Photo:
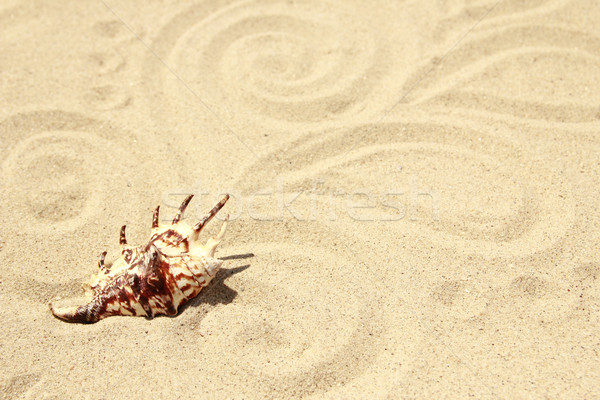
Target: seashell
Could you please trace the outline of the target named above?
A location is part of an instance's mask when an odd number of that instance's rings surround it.
[[[193,228],[182,220],[183,213],[194,195],[189,195],[183,202],[171,224],[162,226],[159,222],[159,205],[155,211],[153,217],[151,238],[146,245],[135,247],[127,245],[124,225],[121,229],[120,236],[121,256],[109,266],[105,262],[106,252],[102,253],[98,264],[99,272],[83,285],[87,297],[89,301],[86,305],[56,308],[49,304],[51,311],[55,317],[68,322],[93,323],[110,316],[120,315],[141,316],[152,318],[158,315],[177,315],[180,306],[193,299],[215,276],[224,261],[214,258],[215,251],[225,232],[229,216],[227,215],[217,236],[209,239],[205,245],[200,244],[198,238],[200,232],[209,221],[216,215],[229,199],[228,194],[199,222]]]

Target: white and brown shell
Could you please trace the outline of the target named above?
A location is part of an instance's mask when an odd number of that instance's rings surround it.
[[[51,313],[58,318],[68,322],[93,323],[110,316],[118,315],[141,316],[152,318],[158,315],[176,315],[181,306],[198,295],[201,290],[209,284],[220,268],[224,261],[214,258],[215,251],[225,232],[229,216],[227,216],[217,236],[210,238],[204,246],[198,242],[199,231],[219,212],[229,198],[228,194],[199,222],[193,228],[182,220],[182,215],[194,195],[190,195],[184,200],[171,224],[162,226],[159,222],[159,205],[155,210],[153,218],[151,240],[145,245],[134,247],[128,245],[125,234],[125,225],[120,230],[121,256],[109,266],[105,262],[106,252],[102,253],[98,266],[100,271],[83,285],[89,302],[85,305],[59,308],[55,308],[50,304]]]

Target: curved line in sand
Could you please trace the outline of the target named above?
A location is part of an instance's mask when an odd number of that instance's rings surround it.
[[[265,181],[271,183],[279,176],[284,183],[286,192],[291,193],[306,189],[306,181],[321,179],[334,190],[345,188],[338,185],[346,179],[352,180],[356,173],[351,171],[358,165],[364,164],[368,158],[374,156],[380,161],[386,159],[397,163],[417,152],[445,154],[456,161],[458,167],[470,168],[471,163],[477,167],[467,175],[476,177],[481,174],[482,182],[504,182],[517,187],[516,208],[512,207],[511,214],[478,220],[454,211],[459,199],[440,199],[452,207],[440,210],[440,220],[436,222],[409,221],[401,220],[382,224],[386,231],[402,236],[408,235],[443,248],[459,248],[467,253],[477,254],[488,258],[505,257],[519,257],[549,250],[563,239],[575,222],[575,203],[567,181],[555,182],[547,186],[539,182],[543,166],[528,162],[527,151],[518,149],[507,142],[486,134],[474,132],[470,135],[445,138],[440,136],[430,141],[424,138],[405,136],[406,142],[397,142],[390,133],[390,142],[383,144],[369,144],[369,142],[379,143],[377,132],[396,127],[396,132],[402,132],[406,126],[390,124],[364,128],[375,139],[363,138],[363,145],[346,153],[334,144],[343,138],[350,144],[352,134],[360,134],[360,128],[348,132],[340,130],[326,139],[317,140],[313,146],[301,140],[298,145],[292,145],[287,157],[280,159],[281,150],[267,156],[257,164],[269,171],[266,175],[260,175],[256,166],[249,169],[252,175],[240,180],[240,187],[263,187]],[[378,175],[374,172],[366,174],[368,180],[373,180],[366,186],[376,192],[395,188],[380,187]],[[462,190],[475,196],[469,203],[486,194],[475,190],[476,183],[462,182]],[[444,196],[444,186],[431,188]],[[424,174],[435,165],[422,165]],[[480,210],[484,216],[492,210]],[[420,182],[429,189],[428,182]],[[503,203],[511,200],[499,198]],[[448,173],[451,178],[452,171],[440,171]],[[344,168],[349,169],[345,175]],[[376,220],[370,223],[381,223]]]
[[[571,0],[545,0],[537,2],[541,4],[532,6],[533,2],[514,2],[512,3],[525,8],[521,11],[517,11],[510,9],[503,14],[499,8],[505,5],[510,6],[509,2],[504,1],[496,7],[493,13],[480,22],[478,29],[492,29],[509,25],[521,22],[530,18],[540,17],[558,10],[571,2]],[[488,12],[489,7],[497,3],[497,0],[490,0],[487,5],[479,3],[472,7],[466,6],[462,7],[452,15],[441,20],[438,27],[435,31],[436,36],[445,36],[451,30],[453,25],[467,24],[471,25],[473,20],[477,18],[478,14],[484,14]]]
[[[412,324],[417,323],[406,305],[390,306],[397,302],[392,293],[382,292],[376,283],[380,278],[345,251],[345,246],[330,247],[324,244],[344,239],[328,231],[327,237],[318,244],[305,241],[301,244],[296,243],[299,236],[323,234],[322,225],[313,223],[296,227],[294,232],[284,233],[273,242],[258,241],[239,247],[238,252],[251,247],[255,254],[247,270],[228,279],[227,283],[241,292],[234,302],[202,317],[200,325],[202,332],[209,332],[199,342],[205,357],[216,356],[225,369],[236,369],[236,377],[247,384],[246,390],[267,395],[273,389],[310,395],[328,393],[342,393],[353,388],[357,381],[367,381],[384,393],[405,371],[414,355],[408,349],[418,345],[420,329]],[[264,233],[255,221],[239,222],[249,224],[240,229],[254,232],[258,237],[271,231],[272,226],[266,223]],[[373,308],[369,304],[383,297],[388,298],[386,308]],[[386,372],[383,366],[390,362],[398,363],[402,368]],[[395,337],[392,341],[375,339],[374,329],[380,331],[384,338]],[[227,249],[236,253],[236,247]]]
[[[538,94],[536,99],[516,98],[514,92],[503,94],[501,90],[504,86],[499,83],[500,92],[490,89],[482,93],[473,90],[465,91],[460,89],[484,75],[487,83],[490,74],[499,74],[495,70],[505,62],[520,57],[529,57],[535,60],[541,57],[551,57],[572,60],[573,65],[578,65],[578,61],[583,60],[600,66],[600,59],[596,50],[600,44],[600,39],[589,34],[562,27],[545,26],[519,26],[505,28],[467,42],[439,60],[435,60],[417,71],[405,84],[405,90],[414,86],[416,79],[420,83],[403,102],[409,104],[419,104],[440,105],[445,109],[464,108],[502,114],[507,117],[522,118],[529,120],[545,120],[549,118],[562,123],[587,122],[597,121],[600,117],[600,108],[587,106],[595,99],[584,101],[574,98],[570,102],[562,99],[566,96],[555,95],[556,100],[549,100],[547,95]],[[559,80],[569,79],[568,75],[561,74],[555,78]],[[531,82],[531,92],[536,93],[535,82]],[[523,87],[523,92],[527,95],[527,88]],[[596,92],[590,91],[590,95],[595,96]],[[479,52],[475,49],[486,49]],[[424,71],[428,71],[423,79]]]
[[[299,124],[331,122],[341,118],[356,117],[370,104],[370,94],[389,71],[389,58],[368,31],[352,30],[354,14],[333,3],[306,1],[284,4],[255,0],[242,2],[199,3],[173,18],[159,33],[151,46],[158,56],[165,59],[167,64],[190,85],[209,106],[228,118],[253,120],[248,122],[280,128],[284,124]],[[175,104],[185,104],[180,84],[168,74],[160,71],[163,81],[159,90]],[[170,102],[160,101],[161,107]],[[380,114],[382,108],[372,115]]]
[[[52,234],[75,230],[99,210],[101,202],[101,193],[106,190],[106,182],[93,179],[91,171],[86,171],[86,161],[93,160],[102,152],[94,148],[101,139],[89,133],[69,131],[51,131],[36,134],[26,138],[13,147],[11,151],[3,160],[2,169],[5,185],[3,191],[22,207],[27,206],[22,210],[30,216],[18,217],[17,221],[23,219],[22,223],[16,222],[26,231],[37,234]],[[35,191],[43,187],[46,189],[36,195]],[[103,147],[110,148],[105,142]],[[23,190],[24,185],[27,189]]]
[[[133,204],[141,193],[131,189],[130,179],[135,172],[138,179],[143,177],[134,167],[140,164],[136,161],[136,156],[127,150],[131,137],[107,123],[88,118],[80,114],[56,110],[15,114],[0,123],[0,134],[4,139],[0,144],[0,153],[3,159],[0,165],[0,199],[2,206],[0,213],[6,227],[5,232],[12,239],[3,246],[3,252],[10,258],[24,261],[7,265],[0,270],[7,281],[28,273],[35,282],[30,286],[14,288],[23,292],[34,290],[37,283],[48,286],[48,281],[61,285],[72,280],[76,271],[66,268],[65,259],[74,268],[89,271],[82,261],[88,259],[92,268],[95,256],[80,253],[82,246],[88,246],[81,241],[92,241],[101,246],[105,235],[103,231],[89,225],[94,223],[118,225],[124,223],[121,219],[123,204]],[[62,260],[54,260],[52,255],[60,253],[64,256]],[[39,301],[39,296],[25,296]],[[30,249],[23,254],[23,248]]]

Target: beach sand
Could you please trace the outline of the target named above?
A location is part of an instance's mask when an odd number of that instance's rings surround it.
[[[205,1],[188,3],[101,0],[84,2],[3,1],[0,7],[0,218],[0,399],[235,398],[600,398],[600,206],[600,6],[593,0],[316,1]],[[119,256],[118,229],[127,223],[129,243],[142,244],[148,241],[153,210],[159,203],[166,222],[186,194],[196,194],[185,216],[193,224],[225,193],[232,195],[222,214],[231,213],[231,225],[216,255],[226,260],[216,279],[175,318],[112,317],[90,325],[64,323],[51,315],[48,302],[77,304],[103,250],[111,260]],[[221,222],[214,221],[203,238],[215,233]]]

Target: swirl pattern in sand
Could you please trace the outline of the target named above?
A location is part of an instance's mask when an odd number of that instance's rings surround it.
[[[38,264],[55,251],[59,251],[63,262],[70,255],[77,259],[77,246],[82,246],[80,236],[85,225],[90,223],[114,221],[112,226],[118,226],[115,213],[106,211],[114,209],[115,204],[107,204],[106,191],[119,191],[119,197],[114,201],[132,204],[135,196],[132,192],[130,180],[137,164],[135,157],[125,149],[128,143],[127,136],[115,128],[78,114],[59,111],[39,111],[14,115],[0,123],[0,133],[5,140],[0,145],[0,151],[3,158],[0,171],[1,200],[3,205],[0,216],[7,226],[6,231],[21,237],[20,241],[10,243],[5,250],[9,252],[21,252],[25,243],[33,249],[19,257],[32,263],[6,266],[2,272],[13,271],[23,275],[24,265],[31,265],[34,270],[32,275],[41,281],[60,272],[61,265],[41,269]],[[97,231],[90,236],[97,239],[103,235]],[[64,244],[67,239],[73,243],[65,249]],[[107,167],[113,172],[110,176],[104,173]]]
[[[211,307],[203,303],[213,296],[211,290],[218,290],[219,282],[198,299],[198,308],[193,306],[180,316],[184,332],[194,328],[204,335],[195,342],[183,343],[172,355],[179,363],[193,356],[194,374],[210,375],[195,359],[202,358],[221,372],[205,382],[203,389],[213,397],[226,398],[252,394],[267,397],[286,394],[297,397],[332,391],[341,393],[356,380],[368,380],[384,392],[408,366],[413,356],[411,349],[419,344],[420,333],[409,310],[399,307],[397,297],[382,291],[371,270],[347,250],[347,244],[336,246],[335,241],[344,241],[344,236],[318,223],[293,223],[293,230],[286,230],[287,222],[268,223],[238,219],[230,239],[238,244],[223,250],[231,254],[245,253],[250,247],[255,256],[244,260],[228,261],[228,268],[235,268],[236,264],[249,264],[248,268],[227,278],[223,283],[238,293],[228,305]],[[380,365],[391,360],[404,366],[393,371],[384,372]],[[259,238],[267,237],[275,226],[278,233],[276,238],[265,241],[248,238],[247,231]],[[385,301],[389,307],[376,307],[373,301]],[[392,330],[395,337],[405,339],[390,341],[386,339]],[[181,328],[175,326],[170,329],[178,332]]]
[[[301,217],[309,219],[315,212],[309,210],[311,198],[307,193],[316,190],[324,194],[316,197],[320,208],[315,218],[363,221],[366,229],[379,229],[386,223],[386,230],[430,244],[437,248],[460,248],[467,253],[483,255],[487,258],[521,256],[550,248],[562,238],[575,221],[573,201],[567,179],[555,179],[551,182],[543,182],[544,165],[535,161],[525,150],[512,145],[510,141],[464,126],[409,122],[374,125],[365,125],[314,135],[313,139],[301,139],[258,161],[238,183],[250,193],[255,188],[279,184],[288,193],[304,193],[304,206],[301,195],[295,203]],[[362,204],[351,208],[346,205],[357,200]],[[331,207],[338,207],[332,214]]]
[[[30,228],[39,233],[41,227],[46,226],[52,230],[74,229],[90,216],[99,205],[99,199],[102,188],[94,182],[94,171],[85,160],[93,157],[99,151],[92,144],[99,140],[92,134],[69,131],[51,131],[37,134],[25,139],[12,148],[11,152],[4,160],[2,168],[6,186],[3,191],[7,201],[20,207],[20,214],[24,213],[33,216],[35,223]]]
[[[296,1],[292,3],[255,0],[236,2],[232,1],[204,2],[196,5],[178,15],[163,28],[151,46],[156,55],[164,59],[169,70],[155,60],[147,63],[155,68],[149,72],[154,81],[158,72],[163,77],[162,86],[156,91],[165,93],[166,99],[162,98],[156,104],[157,111],[165,114],[164,105],[170,105],[172,110],[190,109],[192,103],[200,116],[207,112],[182,84],[181,79],[212,110],[229,124],[246,128],[248,123],[277,129],[319,122],[328,124],[340,119],[348,120],[362,116],[373,117],[381,113],[386,107],[385,101],[393,101],[393,96],[386,96],[401,84],[401,79],[390,78],[392,59],[388,53],[402,49],[402,63],[409,63],[416,43],[389,43],[367,27],[368,18],[342,2]],[[401,29],[415,29],[404,14],[395,23]]]
[[[414,73],[406,82],[405,88],[417,87],[403,102],[422,105],[441,113],[468,111],[472,118],[473,112],[510,121],[528,121],[546,125],[550,123],[579,124],[596,124],[600,120],[599,91],[592,89],[600,86],[600,60],[598,53],[600,38],[592,34],[560,26],[529,25],[523,26],[514,26],[476,35],[444,56],[444,62],[438,66],[439,58]]]
[[[600,107],[600,9],[594,0],[435,0],[431,1],[239,0],[63,2],[8,0],[0,5],[0,258],[0,398],[40,399],[191,398],[387,398],[599,398],[598,349],[600,320],[599,201]],[[206,289],[174,318],[111,318],[90,326],[66,324],[52,317],[46,304],[60,296],[73,305],[84,281],[97,269],[98,254],[106,249],[109,263],[119,251],[119,227],[126,224],[130,244],[146,243],[154,207],[161,203],[161,216],[169,221],[184,194],[197,194],[185,217],[197,221],[221,191],[233,194],[227,206],[232,221],[218,254],[225,266]],[[207,237],[221,225],[213,222],[202,235]]]

